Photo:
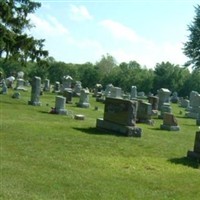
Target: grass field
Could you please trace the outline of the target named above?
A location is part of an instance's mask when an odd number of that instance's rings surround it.
[[[107,200],[162,200],[166,199],[175,200],[196,200],[200,198],[200,169],[195,161],[187,159],[187,151],[193,149],[195,133],[198,129],[195,119],[188,119],[184,117],[184,109],[180,108],[177,104],[172,104],[172,111],[176,116],[180,126],[181,130],[177,132],[164,131],[159,128],[163,121],[156,118],[154,126],[143,124],[136,125],[142,128],[143,133],[141,138],[125,137],[113,133],[103,132],[95,129],[96,123],[96,119],[103,116],[104,105],[98,102],[90,95],[90,101],[91,107],[87,109],[76,107],[75,103],[80,100],[77,98],[73,98],[73,104],[66,104],[66,109],[70,112],[69,116],[49,114],[49,112],[55,103],[55,94],[51,93],[45,93],[41,98],[42,106],[32,106],[27,104],[30,99],[30,91],[21,93],[21,99],[11,99],[13,92],[10,88],[8,95],[0,95],[0,199],[5,200],[88,200],[100,199]],[[71,117],[75,114],[85,114],[85,121],[77,121]],[[98,106],[98,110],[93,109]]]

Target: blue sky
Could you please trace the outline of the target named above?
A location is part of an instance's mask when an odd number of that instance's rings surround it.
[[[35,13],[30,15],[31,21],[35,27],[31,29],[30,34],[39,39],[45,39],[45,48],[49,50],[49,54],[54,57],[57,61],[63,61],[67,63],[81,63],[90,62],[94,63],[100,60],[103,55],[110,54],[116,59],[117,63],[126,62],[133,60],[148,68],[154,68],[157,62],[168,61],[174,64],[182,65],[189,59],[182,53],[183,43],[187,41],[188,31],[188,25],[192,23],[195,13],[194,7],[200,2],[196,0],[106,0],[82,0],[77,1],[61,0],[35,0],[43,4]]]

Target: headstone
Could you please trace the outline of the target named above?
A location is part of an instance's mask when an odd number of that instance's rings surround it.
[[[56,93],[59,93],[60,91],[60,82],[58,81],[56,81],[54,85],[54,91],[52,92]]]
[[[161,106],[162,107],[164,103],[170,103],[170,95],[171,93],[168,89],[164,88],[160,88],[162,89],[158,90],[158,95],[159,101],[158,106],[158,110],[161,110]]]
[[[96,126],[99,129],[103,129],[109,131],[120,133],[126,136],[141,137],[142,132],[141,128],[136,127],[137,104],[137,102],[135,101],[120,99],[107,97],[105,101],[104,114],[103,119],[101,118],[97,119]]]
[[[186,113],[186,116],[192,118],[197,119],[198,115],[198,112],[200,104],[200,95],[199,93],[195,91],[191,91],[190,96],[190,106],[188,110],[190,112]]]
[[[17,81],[16,85],[15,90],[27,91],[27,89],[25,87],[25,83],[24,79],[20,78],[18,78]]]
[[[94,89],[94,93],[93,96],[96,97],[101,97],[102,95],[102,88],[103,88],[101,84],[96,84]]]
[[[56,96],[55,109],[55,113],[57,114],[66,115],[67,113],[67,109],[66,111],[65,106],[66,98],[62,96]]]
[[[31,99],[28,103],[29,105],[40,106],[41,104],[40,100],[41,84],[41,78],[36,76],[35,76],[32,81],[32,82],[31,86],[32,84],[31,95]]]
[[[163,130],[175,131],[179,131],[180,130],[180,126],[179,128],[178,123],[174,115],[170,113],[164,113],[163,120],[163,124],[159,127]]]
[[[13,84],[15,80],[15,77],[13,76],[9,76],[11,77],[6,78],[6,81],[8,88],[13,88]]]
[[[163,103],[162,108],[161,106],[160,116],[159,114],[158,118],[163,119],[164,113],[172,113],[172,109],[170,103]]]
[[[74,93],[73,91],[74,96],[78,96],[79,98],[82,88],[82,83],[80,81],[76,81],[76,82],[74,89]]]
[[[132,86],[131,89],[131,97],[130,98],[132,99],[136,99],[137,97],[137,87],[136,86]]]
[[[63,92],[63,95],[66,99],[66,103],[70,103],[68,104],[72,103],[72,101],[73,93],[71,88],[65,88]]]
[[[181,98],[179,99],[180,103],[180,106],[184,108],[189,108],[190,104],[190,101],[187,99]]]
[[[158,106],[159,98],[156,96],[150,96],[148,97],[148,101],[152,106],[152,110],[158,110]]]
[[[70,88],[71,88],[72,80],[73,80],[71,76],[67,75],[68,76],[63,76],[62,81],[62,93],[65,89]]]
[[[195,137],[194,146],[193,151],[188,151],[187,153],[187,157],[189,157],[194,158],[199,160],[200,158],[200,131],[197,131]]]
[[[137,117],[137,120],[138,122],[149,123],[151,122],[152,109],[152,105],[149,103],[141,101],[138,101]]]
[[[89,90],[87,89],[82,89],[81,92],[79,102],[77,104],[78,107],[87,108],[89,108],[90,105],[89,100]]]
[[[171,101],[173,103],[178,103],[179,99],[178,94],[177,92],[173,92],[172,94]]]
[[[49,79],[45,79],[45,81],[43,91],[45,91],[49,92],[50,90],[50,80]]]
[[[110,97],[111,93],[111,88],[114,87],[112,84],[108,84],[107,86],[106,84],[106,88],[104,92],[105,97]]]
[[[5,79],[3,79],[2,82],[2,89],[0,93],[1,94],[7,94],[8,90]]]
[[[122,98],[122,92],[121,88],[117,87],[113,87],[111,88],[110,97],[115,98]]]

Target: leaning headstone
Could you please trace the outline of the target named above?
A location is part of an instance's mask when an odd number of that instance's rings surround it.
[[[35,76],[32,81],[32,82],[31,86],[32,84],[31,95],[31,99],[28,103],[29,105],[40,106],[41,104],[40,100],[41,84],[41,78],[36,76]]]
[[[81,92],[79,102],[77,104],[78,107],[87,108],[89,108],[90,105],[89,100],[89,90],[87,89],[82,89]]]
[[[131,95],[130,99],[136,99],[137,97],[137,87],[136,86],[132,86],[131,89]]]
[[[188,151],[187,153],[187,157],[194,158],[199,160],[200,158],[200,131],[197,131],[195,137],[194,146],[193,151]]]
[[[111,88],[110,97],[115,98],[122,98],[122,92],[121,88],[117,87],[113,87]]]
[[[67,109],[66,111],[65,106],[66,98],[62,96],[56,96],[55,107],[55,113],[57,114],[66,115],[67,113]]]
[[[159,101],[158,106],[158,110],[161,110],[161,106],[162,107],[164,103],[170,103],[170,97],[171,91],[169,91],[169,90],[165,88],[160,88],[162,89],[158,90],[158,95]]]
[[[122,134],[126,136],[141,137],[142,131],[142,129],[137,127],[136,126],[137,105],[137,101],[135,101],[120,99],[107,97],[105,101],[104,114],[103,119],[101,118],[97,119],[96,124],[97,129],[101,129]]]
[[[170,113],[164,113],[163,120],[163,124],[159,127],[163,130],[175,131],[179,131],[180,130],[180,126],[179,128],[178,123],[174,115]]]

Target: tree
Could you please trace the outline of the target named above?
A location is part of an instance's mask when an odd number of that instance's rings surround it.
[[[48,56],[48,51],[43,50],[44,44],[43,46],[44,41],[43,39],[39,40],[34,39],[32,36],[29,36],[24,32],[32,27],[28,18],[28,14],[36,12],[34,11],[42,5],[36,2],[32,2],[31,0],[1,0],[0,3],[0,36],[1,34],[0,41],[0,58],[5,57],[5,61],[6,60],[10,59],[22,62],[22,63],[26,63],[29,59],[33,61],[40,61],[44,57]]]
[[[189,66],[191,65],[193,69],[199,69],[200,67],[200,6],[198,5],[195,9],[196,16],[194,18],[192,23],[188,26],[188,30],[190,31],[190,35],[188,36],[188,40],[184,45],[183,53],[184,51],[184,53],[190,60],[184,65]]]

